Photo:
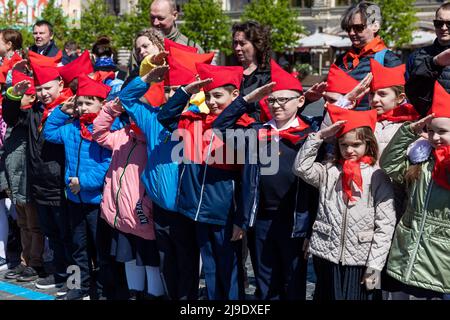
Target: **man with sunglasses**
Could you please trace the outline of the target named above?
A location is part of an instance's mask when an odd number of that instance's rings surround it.
[[[341,28],[347,32],[353,46],[345,53],[336,59],[335,64],[341,69],[357,81],[361,81],[370,71],[370,59],[374,59],[385,67],[394,67],[400,65],[401,61],[392,51],[388,50],[385,44],[378,34],[381,27],[382,18],[379,6],[371,2],[363,1],[349,7],[341,19]],[[356,110],[365,110],[369,109],[369,105],[367,95],[359,103]],[[319,100],[320,95],[311,95],[311,92],[306,92],[305,95],[308,101],[314,101],[314,97]],[[316,85],[317,91],[324,90],[324,86]]]
[[[434,89],[434,84],[436,80],[450,93],[450,2],[447,1],[438,8],[433,23],[437,37],[432,45],[419,49],[413,52],[408,59],[406,72],[407,80],[405,87],[407,97],[421,115],[425,117],[431,106]]]

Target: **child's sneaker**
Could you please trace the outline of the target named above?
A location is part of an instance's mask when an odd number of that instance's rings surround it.
[[[21,274],[17,276],[16,280],[19,282],[30,282],[35,280],[38,279],[39,275],[37,270],[35,268],[28,266],[27,266]]]
[[[57,300],[90,300],[90,297],[88,293],[83,293],[81,290],[77,289],[72,289],[67,292],[67,294],[60,296],[57,297]]]
[[[15,279],[23,273],[26,268],[27,267],[23,264],[20,264],[18,265],[7,272],[6,273],[4,277],[7,279]]]
[[[56,293],[56,295],[58,298],[59,299],[60,297],[65,296],[68,292],[69,290],[67,286],[67,283],[65,282],[62,287],[60,287]]]
[[[5,258],[1,257],[0,258],[0,271],[4,271],[8,269],[8,267],[7,260]]]
[[[36,288],[43,290],[51,289],[59,287],[61,287],[65,284],[66,278],[58,275],[51,274],[44,278],[40,278],[35,284]]]

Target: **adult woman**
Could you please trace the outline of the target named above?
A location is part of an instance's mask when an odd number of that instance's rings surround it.
[[[232,29],[233,41],[233,47],[234,53],[238,61],[244,67],[244,75],[243,82],[240,89],[240,93],[244,96],[256,89],[270,82],[271,77],[270,72],[270,63],[271,49],[270,32],[268,28],[260,25],[258,22],[248,21],[247,22],[234,24]],[[255,119],[260,120],[260,106],[256,105],[256,112],[250,115]]]

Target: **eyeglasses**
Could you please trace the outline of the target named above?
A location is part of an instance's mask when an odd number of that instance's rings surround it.
[[[443,27],[444,23],[446,25],[447,29],[450,29],[450,21],[442,20],[433,20],[433,23],[434,27],[439,29]]]
[[[348,33],[350,33],[352,29],[356,32],[354,33],[360,33],[364,31],[366,27],[366,25],[364,24],[353,24],[355,25],[350,25],[346,27],[345,31]]]
[[[300,96],[295,96],[293,97],[279,97],[277,98],[273,97],[269,97],[265,99],[266,103],[270,106],[274,106],[276,102],[280,107],[282,107],[288,102],[294,99],[298,99],[299,97]]]

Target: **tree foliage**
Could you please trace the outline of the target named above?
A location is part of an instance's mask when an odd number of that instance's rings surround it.
[[[389,46],[398,48],[413,41],[412,33],[416,28],[415,23],[419,20],[416,16],[415,0],[374,0],[380,6],[383,20],[380,32],[380,35]]]
[[[40,18],[50,22],[54,27],[54,38],[56,43],[59,48],[63,48],[65,41],[68,40],[69,35],[68,18],[64,13],[61,8],[62,7],[55,6],[55,0],[49,0],[48,4],[43,11]]]
[[[217,49],[228,55],[231,51],[230,45],[231,41],[231,36],[230,32],[231,28],[231,19],[223,12],[220,1],[212,0],[191,0],[183,5],[182,10],[184,23],[180,26],[180,31],[188,37],[200,45],[205,51],[209,51]]]
[[[280,0],[276,1],[264,0],[255,0],[245,6],[241,21],[253,20],[270,27],[272,32],[271,36],[272,42],[272,48],[274,52],[283,53],[287,49],[295,47],[300,35],[306,31],[300,23],[298,17],[299,16],[298,12],[293,9],[289,0]]]

